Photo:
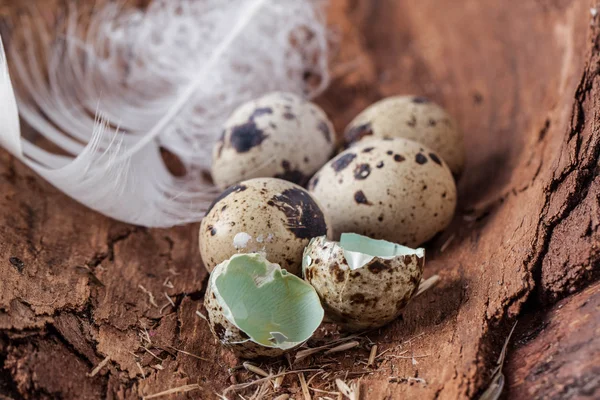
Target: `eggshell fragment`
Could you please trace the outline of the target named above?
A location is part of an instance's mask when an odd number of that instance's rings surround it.
[[[215,145],[213,152],[212,175],[215,184],[222,189],[247,179],[258,177],[274,177],[290,181],[302,185],[329,159],[334,149],[335,141],[334,127],[320,107],[292,93],[275,92],[244,104],[233,113],[226,123],[221,137]]]
[[[325,236],[313,239],[304,251],[303,268],[303,276],[316,290],[322,302],[327,317],[347,330],[354,331],[381,327],[398,317],[418,288],[422,276],[425,254],[424,249],[412,249],[388,242],[375,240],[355,234],[343,234],[340,242],[329,241]]]
[[[267,357],[276,357],[297,347],[310,338],[322,321],[324,312],[314,288],[303,280],[282,270],[279,265],[270,262],[260,254],[239,254],[218,265],[211,275],[206,292],[204,305],[207,311],[211,331],[220,342],[240,357],[246,358]]]
[[[328,221],[319,204],[305,189],[290,182],[273,178],[257,178],[234,185],[222,193],[210,207],[200,226],[199,242],[202,259],[209,272],[218,264],[229,259],[233,254],[259,252],[291,273],[299,275],[301,270],[302,253],[311,238],[328,234]]]
[[[456,122],[443,108],[421,96],[394,96],[382,100],[370,106],[357,116],[347,127],[344,136],[347,144],[352,144],[361,139],[378,138],[404,138],[419,142],[437,152],[446,162],[455,175],[460,175],[464,167],[465,155],[463,134]]]
[[[361,142],[341,153],[322,168],[312,179],[308,186],[310,191],[319,202],[330,219],[334,239],[339,238],[342,233],[352,232],[412,247],[418,246],[445,229],[452,219],[456,206],[456,186],[449,168],[437,153],[420,144],[406,139],[377,139]]]

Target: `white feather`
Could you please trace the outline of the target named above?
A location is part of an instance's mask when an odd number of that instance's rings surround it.
[[[44,26],[37,26],[37,35],[25,32],[29,51],[23,54],[14,50],[11,54],[22,92],[17,94],[21,116],[42,135],[72,157],[52,154],[20,138],[17,125],[10,130],[0,128],[0,144],[27,162],[48,181],[83,204],[116,219],[147,226],[167,226],[200,220],[207,206],[217,194],[216,189],[202,178],[202,173],[210,167],[212,147],[219,136],[224,121],[239,104],[273,90],[289,91],[310,97],[319,93],[328,83],[326,31],[323,22],[321,2],[313,0],[155,0],[146,11],[123,9],[111,2],[96,12],[85,30],[81,28],[75,9],[69,11],[63,38],[58,38]],[[159,148],[164,147],[179,157],[188,171],[184,177],[174,177],[165,166]],[[307,71],[322,76],[319,87],[310,87],[302,77]],[[39,41],[46,44],[41,58],[33,49]]]

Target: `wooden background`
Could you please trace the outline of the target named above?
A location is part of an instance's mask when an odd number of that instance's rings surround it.
[[[600,254],[600,116],[600,17],[590,12],[595,2],[584,0],[454,0],[331,0],[328,20],[337,43],[333,56],[334,83],[318,101],[333,118],[338,132],[363,108],[381,97],[396,94],[423,94],[445,106],[458,120],[466,135],[468,165],[459,183],[459,211],[450,229],[428,245],[427,277],[437,272],[442,278],[441,285],[412,303],[398,321],[367,336],[390,356],[366,375],[350,375],[345,381],[360,381],[361,399],[438,399],[477,398],[489,384],[491,373],[511,326],[519,321],[504,370],[507,376],[507,398],[599,398],[600,394],[600,288],[598,283]],[[147,229],[119,223],[87,210],[50,186],[5,152],[0,150],[0,398],[132,399],[184,385],[199,384],[199,389],[170,398],[213,398],[232,382],[229,369],[239,362],[215,342],[205,321],[199,318],[207,275],[199,260],[196,225],[165,230]],[[360,348],[336,355],[307,360],[302,366],[320,366],[333,361],[338,371],[363,371],[368,350]],[[300,400],[297,376],[288,376],[280,393],[290,393]],[[0,13],[18,5],[16,0],[0,0]],[[110,361],[93,378],[86,375],[105,358]],[[316,388],[333,389],[319,376],[312,383]],[[235,375],[238,382],[248,381],[253,375],[239,372]],[[439,249],[452,238],[444,252]]]

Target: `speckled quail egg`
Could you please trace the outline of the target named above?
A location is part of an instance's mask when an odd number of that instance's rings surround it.
[[[291,273],[300,275],[303,250],[311,238],[328,234],[328,221],[317,201],[303,188],[290,182],[274,178],[255,178],[230,187],[219,196],[210,207],[200,226],[199,239],[201,255],[205,266],[210,272],[218,264],[228,259],[234,254],[259,252],[264,253],[269,260],[276,263]]]
[[[376,137],[381,138],[405,138],[419,142],[437,152],[446,162],[453,173],[457,176],[462,172],[465,160],[465,153],[462,132],[455,121],[443,108],[423,97],[411,96],[394,96],[382,100],[370,106],[357,116],[347,127],[344,134],[346,142],[350,144],[355,142],[362,138]]]
[[[303,264],[303,276],[316,290],[322,302],[327,317],[347,330],[353,331],[380,327],[397,318],[417,290],[422,276],[425,253],[424,249],[413,249],[389,242],[378,240],[355,234],[343,234],[339,243],[321,237],[311,240],[304,253]]]
[[[212,176],[215,184],[222,189],[246,179],[258,177],[274,177],[284,179],[302,185],[324,164],[328,161],[334,149],[335,141],[334,127],[320,107],[291,93],[275,92],[244,104],[237,109],[226,122],[222,136],[213,149]]]
[[[445,229],[452,219],[456,205],[456,186],[452,175],[447,165],[435,152],[422,145],[410,140],[398,139],[373,139],[356,145],[341,153],[322,168],[310,181],[309,190],[320,203],[329,218],[335,240],[343,233],[352,232],[413,247],[420,245]]]
[[[243,358],[272,357],[278,356],[298,346],[310,338],[323,320],[324,312],[315,289],[303,280],[281,269],[279,265],[270,262],[260,254],[239,254],[218,265],[211,274],[205,297],[205,303],[211,330],[221,343]]]

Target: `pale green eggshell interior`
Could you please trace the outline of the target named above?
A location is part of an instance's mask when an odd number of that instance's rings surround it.
[[[267,347],[275,347],[283,349],[289,349],[309,339],[323,320],[324,312],[317,294],[311,285],[266,260],[263,256],[257,254],[235,255],[228,261],[217,267],[211,278],[211,284],[219,302],[223,308],[224,315],[255,342]]]
[[[346,260],[350,269],[355,270],[363,267],[375,258],[386,259],[392,259],[396,257],[407,255],[415,255],[418,257],[424,257],[425,251],[423,248],[414,249],[394,243],[383,240],[378,240],[354,233],[342,233],[339,243],[335,244],[342,248]],[[311,261],[309,256],[305,256],[303,260],[303,267],[305,268],[310,265]]]

